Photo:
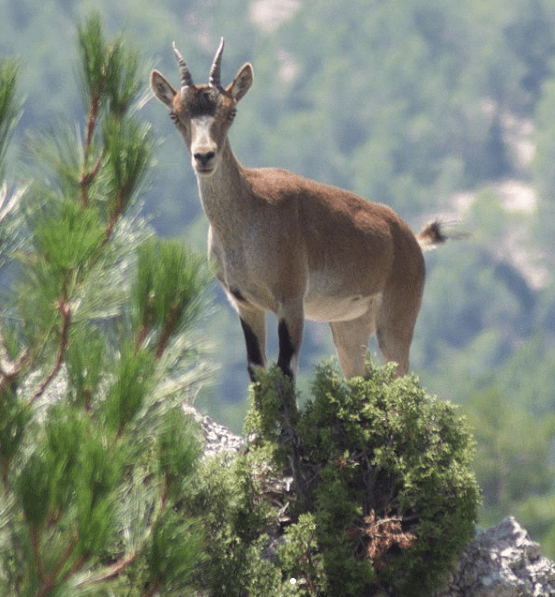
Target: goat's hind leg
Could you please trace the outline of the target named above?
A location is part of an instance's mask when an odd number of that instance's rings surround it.
[[[402,376],[408,374],[409,370],[409,354],[420,301],[413,305],[399,305],[397,309],[382,310],[379,314],[377,320],[377,338],[380,351],[386,362],[393,362],[397,363],[397,376]]]
[[[371,309],[368,312],[353,320],[333,322],[329,322],[341,369],[346,379],[358,376],[366,376],[366,361],[369,339],[374,329],[374,314]]]

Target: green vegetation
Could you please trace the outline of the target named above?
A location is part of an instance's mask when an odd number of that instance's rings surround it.
[[[201,473],[198,493],[191,506],[193,513],[206,519],[207,508],[210,530],[209,562],[211,594],[218,596],[298,596],[345,597],[371,594],[383,587],[398,595],[427,596],[444,581],[465,544],[472,538],[480,494],[470,466],[475,448],[465,421],[452,405],[427,395],[412,378],[393,379],[393,367],[370,368],[367,379],[356,378],[347,383],[328,365],[320,367],[313,384],[313,397],[300,412],[292,412],[296,392],[276,368],[261,377],[252,390],[252,404],[245,429],[253,439],[247,453],[222,468],[222,462],[213,462]],[[282,489],[279,503],[281,478],[292,472],[295,500]],[[268,507],[270,502],[283,506]]]
[[[474,531],[479,493],[469,465],[474,447],[463,420],[455,416],[453,406],[427,396],[411,378],[394,380],[392,366],[370,370],[368,377],[345,382],[329,365],[321,368],[314,382],[313,400],[299,413],[292,384],[275,368],[252,387],[253,405],[246,422],[251,444],[245,454],[201,460],[199,430],[183,412],[182,403],[193,395],[207,370],[194,329],[206,307],[207,272],[203,260],[177,241],[156,239],[134,210],[151,161],[151,133],[132,108],[138,96],[139,59],[122,37],[106,41],[99,17],[94,14],[78,28],[84,110],[82,126],[73,131],[29,136],[28,147],[37,164],[37,175],[24,190],[4,190],[1,217],[1,261],[11,282],[2,299],[0,336],[0,596],[46,597],[124,595],[132,597],[199,595],[207,588],[213,596],[239,597],[294,596],[347,597],[389,586],[400,596],[412,594],[416,578],[422,597],[437,587]],[[8,62],[0,67],[0,97],[6,98],[0,113],[3,146],[8,145],[18,113],[16,66]],[[275,485],[284,487],[291,469],[294,504],[275,504]]]
[[[347,529],[348,536],[355,541],[355,559],[370,560],[379,582],[393,587],[396,595],[428,595],[449,569],[453,560],[473,535],[480,493],[470,468],[473,457],[473,442],[465,421],[451,404],[427,395],[413,378],[394,379],[392,366],[375,369],[370,367],[367,379],[357,378],[346,383],[331,367],[321,368],[314,383],[314,402],[307,407],[299,424],[299,436],[306,446],[301,456],[311,464],[303,472],[306,479],[308,470],[316,471],[318,481],[310,489],[317,505],[316,517],[332,594],[340,595],[345,576],[341,571],[345,558],[352,555],[353,543],[339,544],[331,539]],[[349,594],[360,595],[358,566],[354,566],[348,584],[354,584]]]
[[[78,28],[85,111],[81,126],[70,135],[65,131],[43,143],[46,134],[29,139],[29,150],[41,166],[39,175],[24,189],[3,188],[0,225],[1,265],[10,284],[2,293],[0,329],[0,594],[43,597],[70,595],[180,595],[192,582],[192,574],[202,561],[203,529],[199,522],[176,507],[195,471],[200,449],[198,430],[184,414],[180,404],[206,371],[198,362],[199,346],[190,334],[200,315],[207,277],[200,260],[179,243],[148,238],[151,234],[144,221],[136,216],[136,202],[153,156],[149,128],[134,115],[141,79],[137,53],[129,50],[123,39],[105,40],[99,17],[93,15]],[[4,155],[18,111],[18,91],[15,65],[4,61],[0,67],[0,155]]]
[[[471,237],[426,255],[428,274],[424,301],[412,349],[412,365],[427,389],[462,405],[474,425],[479,455],[506,452],[476,465],[480,482],[486,491],[480,522],[489,524],[506,514],[519,515],[548,555],[555,555],[555,534],[548,507],[553,499],[553,375],[555,371],[555,290],[553,276],[553,194],[555,6],[552,0],[453,3],[442,0],[398,0],[370,3],[305,0],[275,29],[263,29],[252,20],[252,1],[215,2],[122,0],[117,3],[94,0],[107,30],[135,39],[151,64],[177,83],[178,74],[170,42],[176,40],[197,81],[204,81],[220,36],[227,38],[222,78],[229,81],[242,62],[253,62],[256,84],[240,110],[230,136],[238,158],[248,166],[280,165],[314,178],[353,189],[369,199],[386,202],[400,212],[415,229],[437,213],[456,220]],[[14,314],[4,296],[21,265],[41,244],[53,252],[59,272],[78,264],[80,275],[67,283],[89,291],[71,323],[92,317],[94,334],[84,331],[89,347],[103,344],[95,338],[107,332],[112,343],[118,332],[103,322],[115,323],[130,282],[116,267],[133,259],[118,260],[121,249],[131,256],[149,232],[139,216],[148,214],[157,233],[182,238],[203,252],[206,224],[200,210],[195,181],[182,144],[163,110],[147,99],[148,69],[141,70],[127,45],[128,74],[141,74],[135,79],[112,79],[110,93],[136,94],[124,122],[101,115],[87,167],[83,169],[88,95],[76,93],[75,71],[83,84],[85,73],[76,63],[74,22],[84,23],[92,2],[8,0],[0,4],[2,77],[5,82],[0,99],[0,172],[7,185],[0,188],[1,220],[0,256],[2,317],[11,323],[3,334],[13,362],[26,355],[19,336],[31,345],[41,334],[41,317],[50,322],[47,343],[51,348],[62,335],[63,312],[51,308],[60,293],[54,283],[40,301],[22,288],[19,308],[29,322]],[[223,367],[210,388],[200,390],[198,405],[239,431],[246,411],[247,380],[240,327],[233,312],[225,306],[203,324],[203,335],[216,345],[213,360]],[[131,192],[144,198],[144,209],[132,199],[106,245],[98,238],[117,209],[112,181],[122,173],[117,151],[108,150],[100,173],[91,184],[89,206],[83,213],[55,197],[80,192],[80,174],[92,171],[102,151],[104,135],[116,144],[128,138],[130,152],[147,140],[158,167]],[[515,420],[540,430],[542,483],[533,482],[534,493],[515,492],[499,503],[499,492],[486,490],[494,481],[512,486],[529,482],[524,465],[537,448],[515,433]],[[334,353],[328,330],[307,324],[301,357],[301,385],[306,396],[315,363]],[[508,201],[498,184],[514,178],[534,191],[536,204],[526,209]],[[494,450],[489,419],[480,403],[499,395],[502,440]],[[195,342],[182,336],[175,343],[199,365]],[[20,284],[46,283],[39,270],[26,269]],[[79,244],[57,249],[57,235],[68,229]],[[106,271],[94,255],[97,242],[114,267]],[[42,215],[60,222],[60,230],[39,229]],[[129,178],[146,157],[139,152],[127,164]],[[23,212],[15,213],[16,200],[31,181]],[[474,195],[452,215],[461,191]],[[39,237],[22,234],[21,218]],[[120,51],[105,57],[107,72],[117,75],[109,66]],[[167,348],[154,367],[175,353]],[[160,341],[159,326],[147,340]],[[130,304],[126,323],[137,317]],[[37,359],[44,359],[46,348],[37,350]],[[138,235],[128,247],[127,233]],[[9,256],[19,250],[17,265]],[[270,334],[269,347],[278,345]]]

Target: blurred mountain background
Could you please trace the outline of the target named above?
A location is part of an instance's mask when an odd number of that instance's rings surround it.
[[[27,99],[10,157],[9,182],[25,182],[26,134],[30,131],[48,131],[75,121],[81,101],[74,84],[76,24],[93,10],[99,12],[110,35],[122,30],[141,52],[145,62],[145,95],[141,110],[159,142],[158,165],[145,196],[144,211],[158,234],[182,240],[205,252],[207,223],[201,212],[195,180],[186,151],[164,108],[149,96],[148,71],[156,67],[177,85],[179,78],[171,43],[175,40],[197,82],[205,82],[220,36],[226,37],[222,80],[229,81],[245,60],[254,65],[255,85],[242,103],[230,136],[236,156],[247,166],[283,166],[308,177],[350,189],[371,200],[386,203],[400,213],[415,230],[436,216],[470,236],[426,254],[428,272],[426,291],[412,349],[412,368],[428,391],[458,403],[472,421],[478,446],[476,469],[484,492],[483,525],[494,523],[508,513],[517,517],[551,556],[555,555],[555,388],[555,38],[555,0],[468,0],[456,3],[445,0],[342,0],[158,0],[4,0],[0,6],[0,56],[16,56],[22,64],[21,90]],[[215,309],[204,330],[214,349],[209,357],[221,367],[216,379],[197,396],[196,407],[240,432],[249,391],[242,334],[237,318],[214,283]],[[327,325],[307,324],[301,357],[299,387],[307,392],[315,363],[335,353]],[[275,359],[277,343],[273,320],[269,321],[269,355]]]

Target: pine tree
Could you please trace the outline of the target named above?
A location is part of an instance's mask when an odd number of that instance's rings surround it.
[[[93,15],[78,26],[79,70],[84,109],[82,121],[29,135],[25,151],[33,179],[19,187],[4,182],[0,194],[0,261],[2,288],[0,299],[0,596],[127,595],[182,595],[202,557],[202,528],[178,506],[199,460],[200,444],[195,427],[182,412],[181,404],[209,372],[193,328],[205,309],[207,276],[203,260],[176,242],[156,239],[140,214],[140,195],[151,167],[153,143],[148,126],[140,120],[137,108],[144,85],[139,56],[121,36],[107,41],[99,16]],[[0,175],[5,178],[5,156],[21,109],[17,87],[19,64],[4,59],[0,64]]]

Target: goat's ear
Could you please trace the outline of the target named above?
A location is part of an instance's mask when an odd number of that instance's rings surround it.
[[[230,94],[237,103],[245,95],[252,85],[253,79],[253,69],[251,63],[246,63],[240,68],[233,81],[228,87],[226,91]]]
[[[175,89],[160,72],[154,70],[151,74],[151,87],[156,97],[168,107],[172,107],[172,102],[177,92]]]

